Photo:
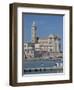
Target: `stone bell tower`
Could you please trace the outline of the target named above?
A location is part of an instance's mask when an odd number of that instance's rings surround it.
[[[32,43],[36,43],[37,39],[36,41],[36,33],[37,27],[35,21],[33,21],[32,26]]]

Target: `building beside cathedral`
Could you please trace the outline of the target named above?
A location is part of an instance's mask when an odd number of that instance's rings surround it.
[[[33,21],[32,26],[32,30],[31,28],[32,32],[32,42],[24,42],[24,57],[25,59],[38,58],[42,58],[47,59],[51,58],[54,59],[61,58],[62,60],[63,54],[61,50],[61,43],[60,42],[61,38],[59,36],[51,34],[46,37],[41,38],[37,36],[37,27],[35,21]]]

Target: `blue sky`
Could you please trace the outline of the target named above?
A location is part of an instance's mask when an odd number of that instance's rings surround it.
[[[34,20],[35,21],[37,26],[37,35],[40,37],[45,37],[51,34],[55,34],[59,36],[60,36],[61,40],[61,44],[63,44],[63,40],[62,42],[63,36],[63,16],[61,15],[46,15],[32,14],[23,14],[23,23],[24,37],[24,41],[26,41],[31,42],[32,38],[31,39],[32,31],[31,33],[32,28],[32,24]]]

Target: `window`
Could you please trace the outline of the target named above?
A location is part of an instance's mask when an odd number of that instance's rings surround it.
[[[26,47],[26,45],[23,46]]]
[[[52,42],[49,42],[49,44],[52,44]]]
[[[52,52],[52,48],[50,48],[50,52]]]

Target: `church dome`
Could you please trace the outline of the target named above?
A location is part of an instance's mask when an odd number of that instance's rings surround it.
[[[56,35],[51,34],[47,37],[52,38],[56,37],[54,36]]]

